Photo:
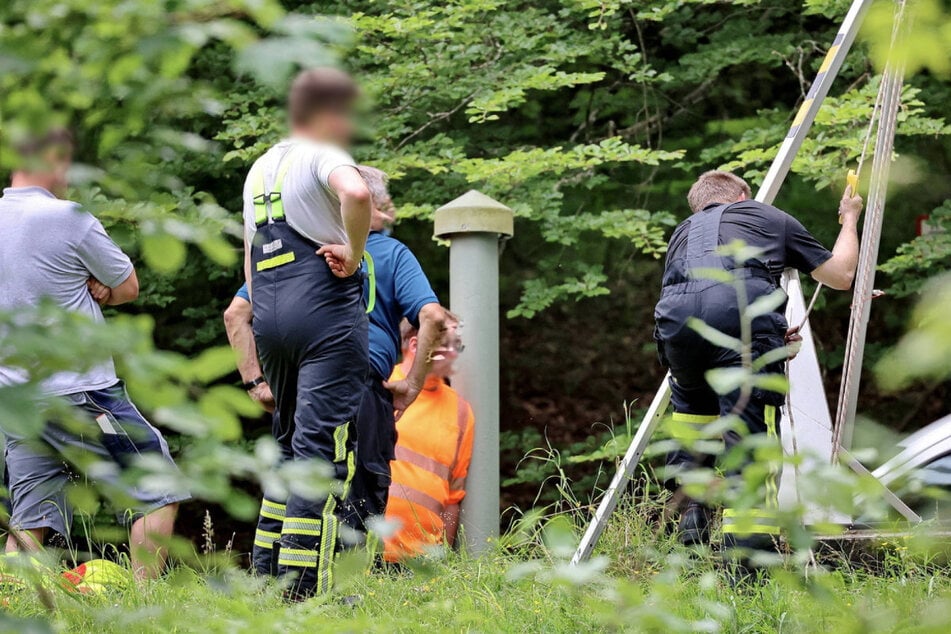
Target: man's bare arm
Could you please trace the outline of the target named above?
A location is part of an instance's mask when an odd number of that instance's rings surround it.
[[[344,245],[325,245],[317,251],[318,255],[324,256],[333,273],[339,277],[349,277],[355,273],[363,257],[371,221],[371,195],[364,179],[354,167],[344,166],[334,170],[329,177],[329,185],[341,202],[341,213],[348,242]]]
[[[105,303],[110,306],[115,306],[134,301],[139,296],[139,283],[134,269],[127,279],[117,286],[111,289],[110,295],[108,299]]]
[[[417,337],[417,350],[412,366],[405,379],[399,381],[385,382],[384,386],[393,393],[394,403],[394,408],[397,412],[397,417],[411,405],[422,389],[432,364],[432,353],[440,341],[446,328],[447,320],[446,310],[439,304],[434,302],[424,305],[421,309],[418,317],[420,325]]]
[[[857,232],[857,226],[863,203],[862,198],[857,195],[852,195],[851,188],[847,188],[840,203],[839,211],[842,225],[832,252],[832,257],[813,271],[812,276],[815,280],[831,288],[838,290],[848,290],[851,286],[854,279],[858,259],[859,243]]]
[[[241,298],[235,297],[224,313],[224,323],[229,342],[236,354],[236,362],[239,373],[243,382],[249,383],[263,376],[256,349],[252,327],[252,304]],[[267,383],[261,383],[248,392],[251,398],[259,402],[269,411],[273,411],[274,401],[270,388]]]
[[[251,325],[252,313],[252,304],[239,297],[235,297],[224,313],[224,322],[227,336],[230,344],[237,356],[237,366],[243,382],[250,382],[262,375],[261,369],[258,359]]]

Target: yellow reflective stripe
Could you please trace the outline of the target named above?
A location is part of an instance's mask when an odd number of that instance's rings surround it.
[[[282,534],[287,535],[293,534],[298,535],[320,536],[322,531],[322,523],[320,519],[306,518],[289,518],[284,521],[282,528]]]
[[[672,419],[678,422],[697,424],[705,424],[715,422],[720,417],[717,415],[702,415],[674,412],[672,415]]]
[[[764,408],[764,417],[768,436],[775,438],[778,435],[776,429],[776,407],[772,405],[766,405]]]
[[[266,549],[273,549],[273,545],[280,537],[279,533],[257,529],[255,534],[254,545]]]
[[[768,509],[732,509],[728,508],[723,511],[722,531],[726,533],[747,535],[758,534],[777,535],[781,533],[776,512]]]
[[[280,220],[284,219],[283,197],[282,195],[283,183],[291,163],[288,159],[293,152],[292,148],[283,158],[276,177],[274,189],[272,190],[270,199],[271,207],[271,212],[270,216],[271,220]]]
[[[267,196],[263,171],[257,163],[252,169],[254,173],[253,176],[258,177],[258,182],[252,191],[252,200],[255,210],[255,221],[256,225],[261,225],[267,222],[267,204],[266,200]]]
[[[280,521],[284,521],[284,516],[261,509],[260,516],[266,518]]]
[[[349,423],[338,426],[334,431],[335,453],[334,462],[343,462],[347,457],[347,444]]]
[[[774,460],[769,460],[768,473],[765,480],[766,507],[773,510],[778,509],[778,479],[780,471],[779,467]],[[776,407],[772,405],[766,405],[764,408],[764,419],[767,429],[767,437],[774,439],[778,439],[776,423]]]
[[[370,253],[365,251],[364,254],[364,259],[367,265],[368,281],[368,296],[366,313],[370,313],[374,310],[376,302],[376,285],[375,266],[374,261]]]
[[[258,272],[270,269],[287,264],[296,260],[294,252],[289,252],[264,260],[257,262],[256,269]]]
[[[280,566],[303,568],[314,568],[318,567],[319,552],[315,550],[303,549],[292,549],[282,548],[279,552],[279,557],[278,562]]]
[[[262,504],[262,508],[265,508],[270,511],[275,513],[279,513],[283,516],[286,512],[286,504],[273,501],[263,497]]]
[[[280,521],[284,520],[286,513],[286,505],[281,503],[274,502],[265,498],[264,498],[261,505],[260,516],[266,518]]]
[[[268,190],[263,170],[258,162],[252,168],[253,178],[258,180],[252,191],[252,201],[255,208],[255,224],[260,225],[270,221],[283,219],[285,215],[283,207],[282,194],[283,182],[291,163],[290,159],[294,152],[294,148],[290,148],[281,159],[278,168],[273,189]]]
[[[355,452],[348,452],[347,461],[347,475],[343,485],[343,492],[341,497],[345,499],[349,494],[353,478],[354,478],[356,469],[355,460]]]
[[[323,517],[324,534],[321,538],[317,569],[317,591],[321,593],[329,592],[333,582],[333,561],[336,549],[338,521],[333,512],[335,504],[331,504],[332,495],[328,500]]]
[[[707,425],[720,419],[718,415],[703,415],[674,412],[671,418],[669,427],[671,435],[676,439],[685,442],[692,442],[700,439],[703,435],[703,429]]]

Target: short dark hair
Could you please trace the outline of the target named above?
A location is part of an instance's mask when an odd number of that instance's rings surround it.
[[[736,202],[742,194],[749,200],[752,196],[751,189],[744,179],[729,172],[720,170],[710,170],[701,175],[688,192],[687,200],[692,212],[698,212],[712,204],[723,204]]]
[[[353,78],[345,72],[335,68],[322,67],[303,71],[296,76],[290,88],[288,99],[288,107],[291,123],[295,125],[306,124],[314,115],[327,110],[343,110],[351,107],[359,94],[359,90]]]
[[[71,153],[75,148],[75,140],[73,134],[66,127],[53,127],[44,132],[25,136],[14,141],[14,149],[21,163],[28,162],[42,157],[49,150],[58,148],[67,150]]]

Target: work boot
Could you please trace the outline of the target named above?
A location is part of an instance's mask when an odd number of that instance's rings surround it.
[[[704,545],[709,543],[709,510],[702,504],[695,501],[690,501],[682,512],[679,524],[678,531],[679,541],[684,545],[689,546]]]

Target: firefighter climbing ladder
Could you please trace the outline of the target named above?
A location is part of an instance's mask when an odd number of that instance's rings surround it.
[[[890,164],[902,84],[902,69],[889,64],[884,71],[860,161],[859,170],[877,118],[877,130],[870,187],[863,228],[840,396],[834,426],[825,398],[815,398],[815,394],[825,394],[814,342],[808,320],[809,309],[806,305],[798,275],[795,271],[786,271],[784,285],[788,294],[787,315],[790,324],[802,323],[802,351],[790,365],[790,385],[783,424],[784,450],[788,453],[804,452],[843,461],[854,469],[866,473],[865,468],[848,453],[854,423],[863,351],[869,315]],[[855,39],[865,14],[873,0],[854,0],[790,128],[755,197],[757,201],[769,204],[773,202],[823,102]],[[654,397],[618,469],[596,511],[570,563],[575,565],[589,558],[629,480],[666,412],[670,401],[668,376]],[[919,517],[883,485],[884,498],[910,521],[920,521]],[[896,0],[896,10],[891,46],[900,35],[905,0]],[[796,473],[784,472],[780,497],[797,487]],[[818,509],[821,519],[831,520],[828,512]],[[809,523],[811,510],[807,509],[805,520]],[[805,458],[802,468],[808,468],[809,459]]]

